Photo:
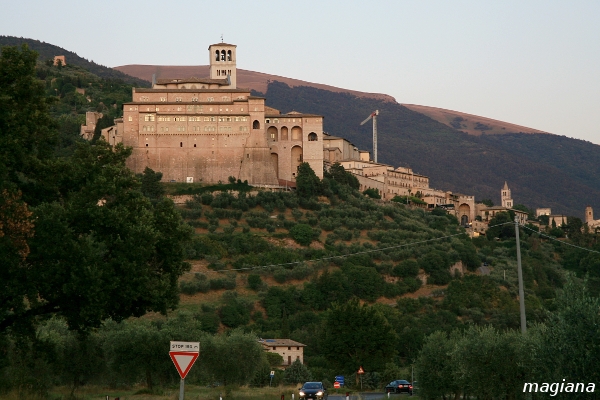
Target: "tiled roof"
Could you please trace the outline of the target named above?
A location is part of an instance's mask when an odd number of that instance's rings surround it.
[[[265,346],[270,347],[304,347],[307,346],[303,344],[292,340],[290,339],[260,339],[259,342],[260,343]]]

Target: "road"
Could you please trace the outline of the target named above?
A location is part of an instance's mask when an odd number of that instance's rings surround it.
[[[350,400],[380,400],[387,399],[387,394],[383,392],[365,392],[361,393],[352,393],[350,396]],[[345,395],[331,394],[328,397],[329,400],[345,400]],[[409,396],[406,394],[390,394],[390,399],[394,399],[399,400]]]

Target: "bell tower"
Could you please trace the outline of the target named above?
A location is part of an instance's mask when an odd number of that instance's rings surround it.
[[[585,210],[585,223],[593,222],[594,220],[592,207],[588,205]]]
[[[511,196],[511,191],[508,186],[506,181],[505,180],[504,186],[501,191],[501,199],[502,207],[508,208],[512,208],[514,205],[513,200]]]
[[[218,43],[209,46],[210,74],[210,79],[229,79],[230,84],[221,88],[236,89],[236,45],[224,43]]]

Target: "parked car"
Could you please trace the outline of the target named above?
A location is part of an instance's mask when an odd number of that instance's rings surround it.
[[[407,393],[411,395],[413,391],[413,387],[411,383],[405,380],[397,380],[390,382],[385,388],[386,393]]]
[[[308,399],[327,400],[328,396],[327,391],[325,387],[322,382],[305,382],[299,391],[299,396],[301,400]]]

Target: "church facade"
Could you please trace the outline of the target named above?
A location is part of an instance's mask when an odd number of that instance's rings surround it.
[[[133,101],[123,105],[123,128],[119,130],[120,140],[113,139],[133,148],[132,156],[128,160],[128,165],[135,173],[140,173],[147,167],[163,173],[163,181],[225,183],[230,176],[256,186],[275,187],[295,180],[297,167],[302,162],[307,162],[319,177],[323,177],[323,116],[297,113],[281,114],[276,110],[266,107],[264,97],[252,96],[249,89],[236,88],[236,46],[225,43],[209,45],[210,69],[210,78],[162,79],[155,81],[150,89],[133,88]]]

